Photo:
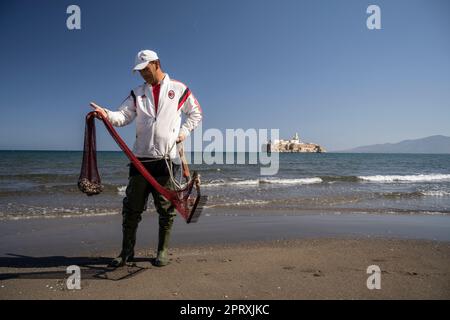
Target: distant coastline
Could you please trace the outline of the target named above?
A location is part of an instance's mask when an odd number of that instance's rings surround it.
[[[378,153],[421,154],[450,154],[450,137],[439,135],[436,135],[412,140],[406,140],[396,143],[389,143],[369,145],[344,150],[332,151],[336,153]]]

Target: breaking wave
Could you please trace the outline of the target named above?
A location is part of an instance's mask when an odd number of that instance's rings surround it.
[[[260,183],[273,184],[309,184],[320,183],[324,181],[322,179],[318,177],[313,177],[315,178],[310,178],[290,179],[270,179],[260,180]]]
[[[450,174],[420,174],[416,175],[384,175],[362,176],[357,177],[363,181],[382,183],[403,182],[407,182],[405,183],[412,182],[410,183],[419,182],[431,182],[446,181],[450,181]]]
[[[0,214],[0,221],[7,220],[19,220],[42,219],[69,218],[97,217],[102,216],[113,216],[119,214],[119,210],[112,210],[104,211],[94,210],[84,211],[79,209],[75,210],[65,209],[64,212],[58,212],[58,210],[53,210],[49,209],[48,212],[31,213],[23,214]]]
[[[243,206],[247,207],[258,206],[262,206],[270,203],[270,201],[251,199],[244,199],[235,202],[225,203],[220,203],[208,205],[204,206],[204,208],[226,207],[238,207]]]
[[[321,183],[323,179],[316,177],[312,178],[308,178],[288,179],[256,179],[227,181],[223,180],[213,180],[203,183],[203,187],[209,187],[230,186],[256,186],[262,184],[268,184],[291,185],[300,185],[317,183]]]
[[[450,192],[438,190],[434,191],[426,191],[420,192],[425,196],[442,197],[446,196],[450,196]]]

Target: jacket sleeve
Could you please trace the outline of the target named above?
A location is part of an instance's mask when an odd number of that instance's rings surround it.
[[[108,120],[110,121],[113,126],[120,127],[125,126],[132,122],[137,115],[135,102],[133,96],[130,94],[121,105],[118,109],[118,111],[112,111],[105,108],[105,110],[108,116]]]
[[[187,137],[193,129],[194,130],[198,125],[201,121],[203,116],[201,107],[197,100],[191,92],[183,105],[181,109],[187,116],[184,123],[181,128],[180,131]]]

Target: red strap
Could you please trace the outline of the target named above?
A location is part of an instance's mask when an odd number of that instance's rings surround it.
[[[186,220],[190,213],[189,210],[186,206],[186,203],[180,199],[179,192],[167,189],[161,186],[155,179],[146,169],[143,165],[131,151],[126,144],[118,134],[111,124],[108,119],[100,115],[106,128],[122,150],[134,165],[135,167],[150,184],[163,196],[172,203],[179,213],[180,213]],[[86,118],[88,119],[95,116],[95,111],[88,113]]]

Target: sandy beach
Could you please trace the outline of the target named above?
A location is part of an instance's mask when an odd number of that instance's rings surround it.
[[[112,271],[105,266],[117,253],[120,240],[120,216],[90,218],[40,219],[2,222],[0,268],[0,299],[450,299],[450,243],[445,237],[447,217],[383,216],[359,216],[311,215],[307,216],[259,217],[206,217],[196,225],[187,225],[177,221],[171,253],[171,264],[163,268],[154,267],[151,263],[156,242],[155,216],[145,217],[139,231],[138,250],[135,265]],[[71,265],[79,265],[81,270],[81,290],[68,290],[66,268]],[[375,264],[381,269],[381,290],[368,290],[367,285],[367,267]],[[422,224],[422,239],[413,236],[420,221],[434,221]],[[278,225],[270,223],[272,218],[278,221]],[[227,233],[229,241],[224,240]]]

